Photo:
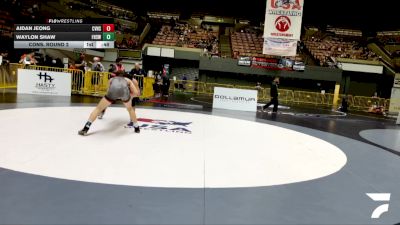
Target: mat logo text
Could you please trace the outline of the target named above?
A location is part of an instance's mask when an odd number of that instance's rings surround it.
[[[146,130],[155,130],[168,132],[177,133],[191,134],[192,133],[189,126],[193,122],[182,122],[166,120],[158,120],[143,118],[138,118],[138,121],[141,122],[140,128]]]

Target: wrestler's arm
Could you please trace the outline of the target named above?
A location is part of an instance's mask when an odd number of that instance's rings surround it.
[[[132,98],[133,97],[139,96],[139,92],[138,90],[130,79],[126,78],[126,79],[128,82],[129,87]]]
[[[138,81],[134,78],[132,78],[132,81],[138,91],[138,95],[136,96],[140,96],[140,89],[138,83]]]

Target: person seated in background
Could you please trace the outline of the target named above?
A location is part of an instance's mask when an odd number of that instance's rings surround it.
[[[187,81],[188,79],[186,75],[183,75],[182,82],[182,89],[185,90],[186,90]]]
[[[380,105],[379,98],[378,94],[377,93],[376,91],[372,97],[372,105],[368,108],[368,112],[371,113],[377,114],[379,115],[383,115],[385,114],[384,107]]]
[[[142,67],[140,65],[139,63],[135,63],[135,65],[133,69],[131,70],[129,74],[132,76],[146,76],[146,74],[144,70],[140,68]]]
[[[128,43],[126,39],[127,38],[123,38],[120,44],[120,48],[127,48],[128,47]]]
[[[34,53],[33,51],[28,54],[23,54],[20,59],[19,63],[24,64],[24,66],[32,65],[36,65],[37,63],[36,59],[35,58],[35,51]]]
[[[371,113],[377,114],[380,115],[384,115],[384,109],[383,107],[378,105],[379,104],[373,104],[373,105],[369,107],[368,112]]]
[[[56,58],[55,63],[56,61],[55,66],[55,67],[60,68],[64,68],[64,65],[61,59],[60,58]]]
[[[52,66],[52,64],[53,58],[51,56],[47,55],[44,57],[44,65],[47,66]]]
[[[134,41],[132,36],[128,39],[127,44],[128,48],[133,48],[134,46]]]
[[[68,66],[69,69],[77,69],[74,62],[73,61],[69,63]]]

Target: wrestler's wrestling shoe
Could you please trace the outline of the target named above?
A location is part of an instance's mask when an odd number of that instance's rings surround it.
[[[129,128],[133,128],[135,129],[135,133],[140,133],[140,129],[139,126],[135,127],[134,128],[134,123],[132,122],[129,123],[124,127]]]
[[[85,128],[81,130],[78,132],[79,135],[86,136],[88,132],[88,129]]]
[[[134,128],[135,129],[135,133],[140,133],[140,130],[139,126]]]

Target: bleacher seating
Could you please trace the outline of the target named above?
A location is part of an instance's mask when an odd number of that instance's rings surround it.
[[[304,41],[306,47],[309,51],[312,56],[318,61],[321,66],[330,66],[330,61],[334,62],[336,58],[345,58],[367,60],[379,60],[375,53],[371,51],[365,46],[361,46],[361,44],[355,41],[346,41],[340,38],[329,36],[322,40],[318,38],[310,38]]]
[[[400,31],[385,31],[381,32],[377,32],[377,37],[380,41],[386,45],[391,44],[400,44]]]
[[[0,11],[0,35],[4,37],[8,37],[11,38],[12,36],[13,26],[12,26],[14,19],[9,12],[8,12],[1,10]]]
[[[116,37],[116,47],[122,49],[134,49],[138,47],[139,43],[139,36],[135,35],[127,34],[117,34]]]
[[[21,21],[25,19],[28,21],[34,22],[38,17],[40,4],[34,1],[27,0],[23,2],[20,0],[15,0],[11,1],[7,0],[1,0],[0,5],[8,7],[0,7],[0,35],[2,39],[7,38],[12,38],[14,27],[14,23],[17,18],[21,20]],[[1,47],[6,47],[5,45]]]
[[[177,12],[162,12],[156,11],[158,12],[148,12],[147,14],[149,18],[155,19],[159,19],[168,20],[173,19],[178,20],[180,18],[180,14]]]
[[[173,27],[166,25],[162,26],[161,30],[160,30],[155,38],[152,43],[159,45],[174,46],[192,48],[202,48],[200,49],[208,48],[211,54],[218,54],[218,33],[216,32],[206,30],[202,28],[196,26],[192,26],[188,24],[178,24]]]
[[[395,58],[400,56],[400,31],[383,31],[381,32],[377,32],[377,39],[378,39],[380,43],[378,43],[379,45],[385,49],[388,53],[390,57]]]
[[[263,57],[266,56],[262,54],[263,48],[263,44],[264,40],[261,34],[257,36],[257,33],[236,32],[232,34],[231,35],[231,40],[233,53],[235,59],[239,56]]]

